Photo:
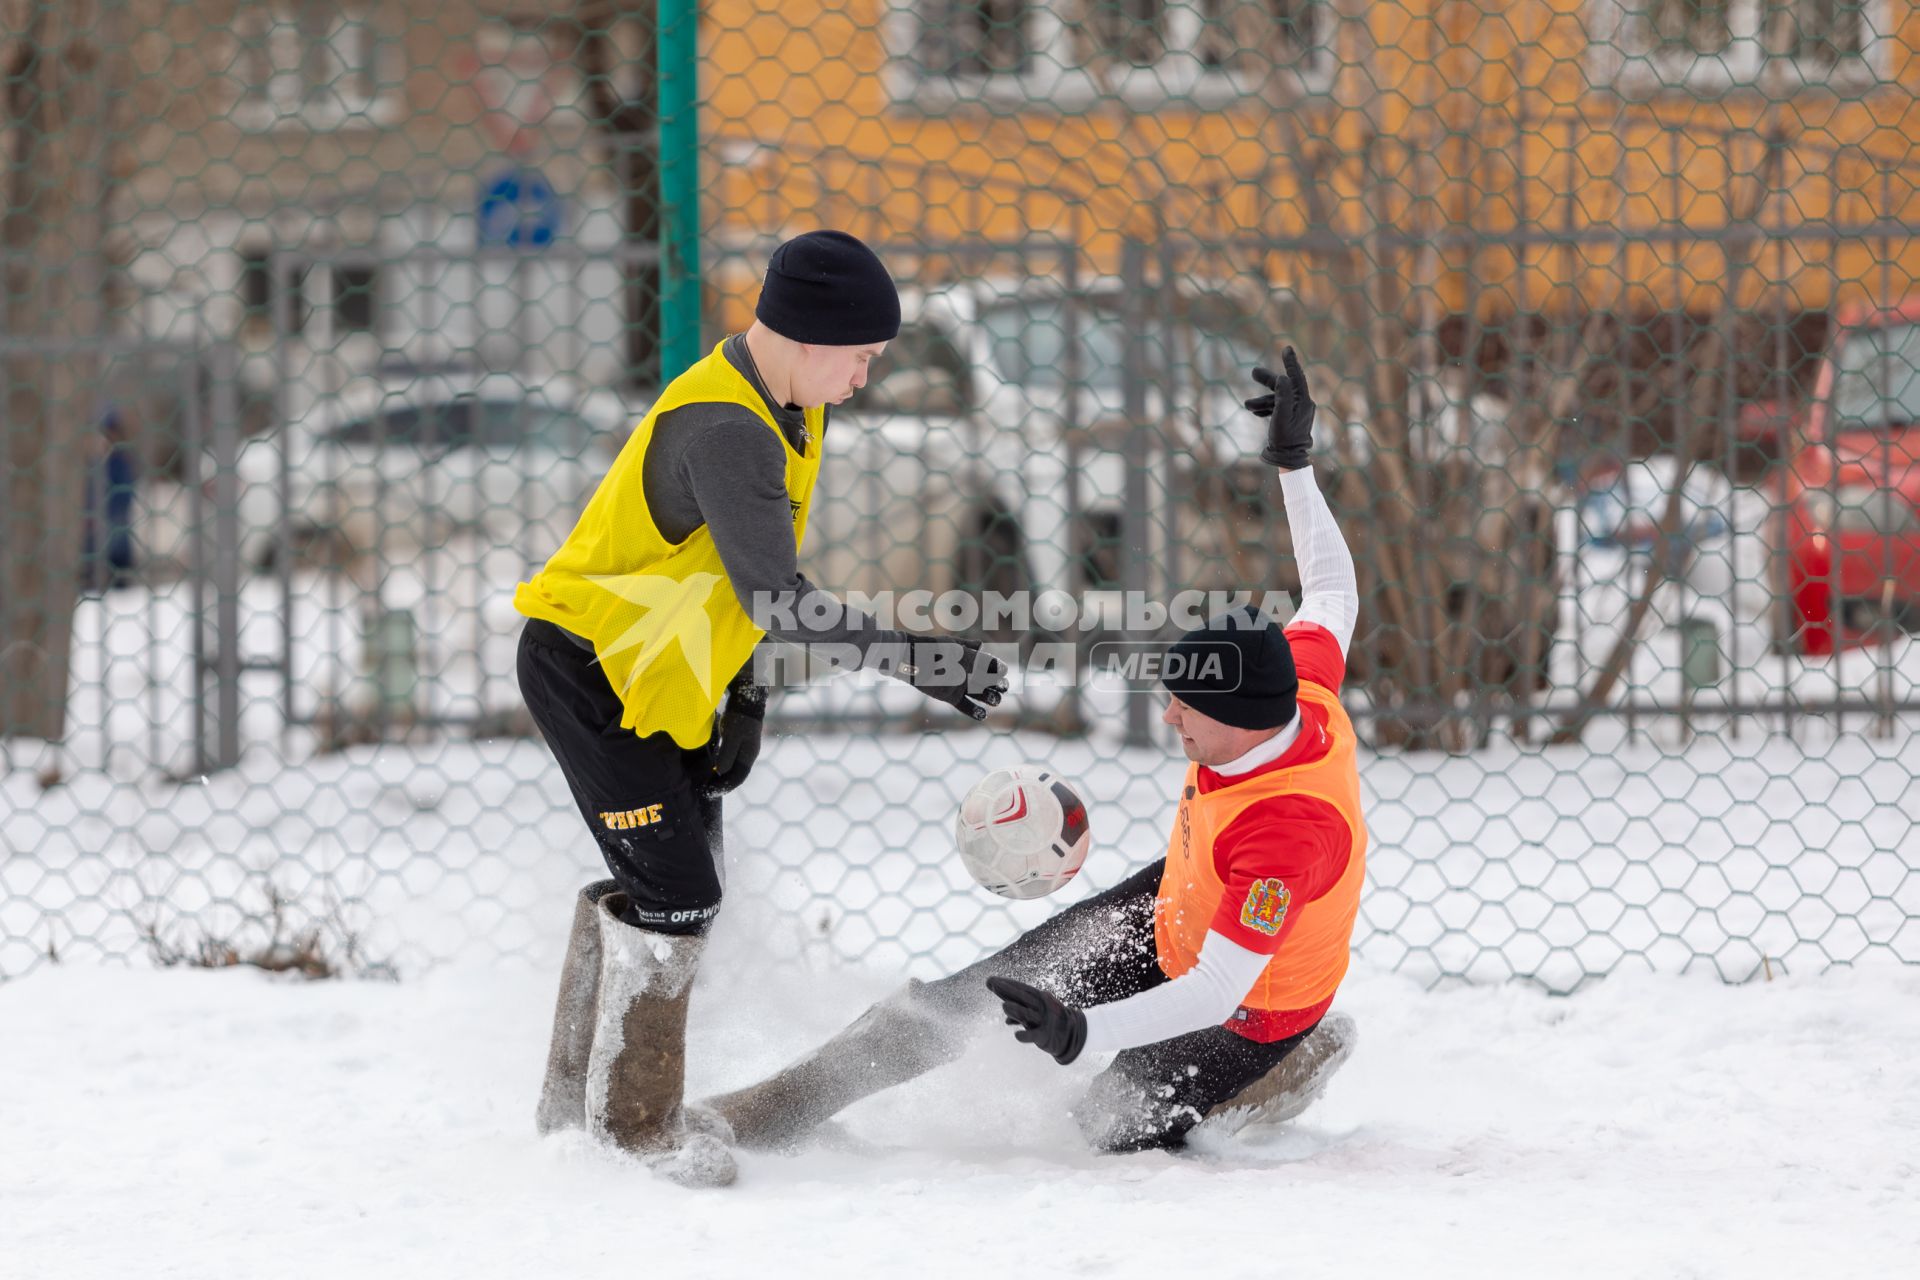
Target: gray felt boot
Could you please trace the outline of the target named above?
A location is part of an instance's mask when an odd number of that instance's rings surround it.
[[[958,1058],[971,1037],[967,1020],[926,997],[927,988],[916,980],[873,1007],[821,1048],[758,1084],[708,1100],[704,1103],[728,1123],[741,1146],[760,1149],[788,1147],[850,1104]]]
[[[683,1105],[685,1031],[690,990],[704,944],[704,938],[654,933],[620,921],[626,895],[617,891],[601,897],[598,906],[602,959],[595,1028],[587,1071],[585,1110],[592,1134],[636,1156],[661,1176],[685,1186],[703,1187],[731,1185],[737,1172],[733,1156],[722,1136],[703,1124],[689,1126]]]
[[[1325,1016],[1304,1041],[1271,1071],[1207,1114],[1208,1129],[1231,1132],[1250,1125],[1277,1125],[1296,1118],[1321,1096],[1333,1076],[1351,1055],[1357,1042],[1357,1028],[1352,1017],[1336,1013]]]
[[[581,890],[576,900],[573,923],[561,975],[547,1069],[536,1114],[536,1129],[542,1135],[585,1126],[586,1077],[596,1018],[596,1008],[602,961],[596,906],[599,899],[616,887],[610,879],[591,883]]]

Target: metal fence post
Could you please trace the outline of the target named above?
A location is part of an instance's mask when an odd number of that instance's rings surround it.
[[[206,654],[206,597],[209,531],[207,527],[205,457],[206,445],[197,348],[193,392],[185,401],[185,423],[183,447],[183,479],[189,506],[189,565],[190,670],[189,705],[192,738],[190,776],[202,775],[212,766],[207,741],[204,674],[209,666]]]
[[[1149,549],[1151,534],[1148,512],[1147,453],[1148,449],[1147,392],[1143,371],[1148,355],[1146,327],[1146,245],[1131,237],[1124,243],[1122,276],[1125,325],[1125,355],[1122,373],[1123,414],[1126,419],[1121,554],[1123,598],[1122,607],[1122,632],[1132,642],[1147,639],[1127,628],[1127,614],[1145,600],[1149,587]],[[1145,693],[1131,690],[1127,695],[1126,744],[1143,747],[1151,742],[1151,701]]]
[[[294,605],[292,574],[293,547],[291,533],[292,440],[291,427],[294,410],[290,345],[292,340],[293,300],[288,289],[270,288],[273,374],[272,423],[270,429],[275,436],[274,516],[272,561],[280,600],[278,670],[282,711],[282,740],[300,715],[295,696],[294,665]],[[279,280],[283,269],[279,255],[274,254],[271,279]]]
[[[240,678],[240,560],[238,460],[240,433],[237,388],[239,374],[237,352],[225,343],[212,347],[212,443],[214,455],[214,513],[213,582],[216,598],[216,652],[214,657],[216,734],[213,767],[232,768],[239,760]]]
[[[1083,405],[1086,389],[1085,334],[1081,324],[1082,286],[1078,247],[1069,246],[1061,256],[1065,304],[1062,315],[1065,349],[1063,435],[1065,439],[1065,487],[1068,569],[1064,579],[1066,590],[1077,595],[1077,604],[1083,606],[1090,583],[1085,568],[1093,553],[1092,530],[1085,516],[1084,456],[1085,450]],[[1086,724],[1084,700],[1086,647],[1084,619],[1074,622],[1074,631],[1066,637],[1074,644],[1075,662],[1067,693],[1069,723],[1081,730]],[[1081,556],[1079,539],[1085,541],[1086,557]]]
[[[697,3],[693,0],[661,0],[657,14],[658,114],[660,125],[660,221],[662,241],[660,316],[663,384],[699,360],[701,298],[699,244],[699,208]]]

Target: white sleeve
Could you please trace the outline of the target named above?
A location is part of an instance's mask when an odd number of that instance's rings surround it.
[[[1348,650],[1356,624],[1359,604],[1354,563],[1350,552],[1310,468],[1302,468],[1281,474],[1280,483],[1302,589],[1302,604],[1292,621],[1309,622],[1323,627],[1335,637],[1344,656]]]
[[[1194,968],[1184,975],[1126,999],[1086,1009],[1087,1036],[1083,1052],[1103,1052],[1151,1044],[1223,1023],[1235,1012],[1273,956],[1249,950],[1217,932],[1208,931]]]

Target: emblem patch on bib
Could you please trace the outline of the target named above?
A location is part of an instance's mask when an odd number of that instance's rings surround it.
[[[1278,877],[1257,880],[1251,885],[1240,916],[1240,923],[1245,927],[1270,936],[1276,935],[1283,924],[1290,901],[1290,892]]]

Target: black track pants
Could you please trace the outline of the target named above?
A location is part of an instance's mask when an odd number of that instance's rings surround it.
[[[717,913],[722,897],[721,798],[700,793],[695,783],[711,771],[705,749],[683,750],[665,733],[642,737],[621,726],[622,705],[589,651],[551,623],[532,619],[522,633],[516,668],[526,706],[552,751],[613,878],[628,897],[627,923],[669,935],[704,933]]]

